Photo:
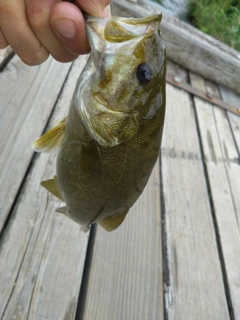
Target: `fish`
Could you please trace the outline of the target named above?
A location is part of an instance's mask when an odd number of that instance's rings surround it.
[[[35,141],[33,148],[38,152],[57,152],[56,169],[56,175],[51,179],[41,182],[41,185],[57,198],[65,203],[65,206],[55,210],[64,214],[74,221],[82,226],[83,231],[87,232],[93,224],[97,223],[107,231],[113,231],[121,225],[130,209],[142,193],[150,176],[159,154],[164,123],[166,99],[165,85],[166,63],[166,52],[160,31],[161,13],[157,13],[143,18],[133,18],[115,17],[107,18],[87,17],[86,22],[86,30],[91,49],[89,58],[77,82],[67,116],[55,127],[51,129]]]

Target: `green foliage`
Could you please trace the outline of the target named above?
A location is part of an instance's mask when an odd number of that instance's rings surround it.
[[[206,33],[211,35],[221,41],[234,48],[240,52],[240,0],[190,0],[189,9],[189,17],[192,23],[201,30]]]

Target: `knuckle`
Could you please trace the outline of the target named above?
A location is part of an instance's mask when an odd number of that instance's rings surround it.
[[[45,50],[41,50],[33,54],[29,55],[30,54],[22,55],[20,56],[21,60],[26,64],[30,66],[35,66],[41,64],[46,61],[49,55],[49,53]]]
[[[27,18],[30,25],[34,28],[38,28],[42,26],[46,23],[46,14],[45,10],[42,9],[37,6],[29,6],[27,9]]]
[[[42,27],[44,24],[44,22],[41,16],[39,15],[31,15],[29,16],[28,17],[28,21],[30,25],[33,29],[37,29]]]
[[[58,55],[52,55],[55,60],[62,63],[66,63],[74,61],[74,60],[79,56],[75,55],[69,53],[69,54],[64,53],[66,54]]]

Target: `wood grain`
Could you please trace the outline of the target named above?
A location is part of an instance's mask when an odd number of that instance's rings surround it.
[[[216,243],[216,237],[212,218],[203,166],[191,97],[186,92],[167,84],[167,113],[165,123],[164,137],[162,145],[161,168],[162,181],[165,204],[166,257],[168,264],[168,275],[165,279],[166,292],[165,297],[167,319],[186,320],[198,319],[211,320],[229,320],[228,308],[226,300],[218,249]],[[180,68],[176,68],[173,64],[168,64],[168,73],[172,76],[177,75],[186,80],[186,73]]]
[[[68,72],[71,64],[62,64],[50,59],[40,66],[34,67],[30,67],[23,64],[16,55],[0,74],[0,110],[1,114],[0,123],[0,178],[1,192],[0,215],[0,233],[6,220],[14,200],[25,175],[33,153],[31,146],[35,139],[42,133],[53,108]]]
[[[211,190],[213,204],[219,235],[219,239],[221,244],[227,280],[230,292],[230,298],[235,319],[240,319],[240,242],[240,180],[239,151],[236,147],[229,122],[226,116],[226,112],[214,106],[195,97],[194,99],[196,106],[204,154]],[[190,77],[192,85],[206,92],[210,92],[219,98],[219,93],[217,87],[212,83],[206,82],[198,76],[190,73]],[[240,126],[240,119],[238,116],[238,122]]]
[[[0,319],[7,319],[27,320],[34,319],[69,320],[74,319],[78,301],[79,289],[81,284],[89,233],[84,234],[78,225],[63,215],[54,211],[61,203],[48,193],[39,184],[41,180],[52,177],[55,173],[55,155],[37,154],[26,181],[23,186],[19,197],[7,226],[1,239],[0,246]],[[83,56],[77,60],[74,64],[57,105],[50,126],[55,125],[65,116],[70,103],[77,79],[86,60]]]
[[[237,94],[233,92],[227,88],[222,86],[219,86],[220,93],[222,97],[222,100],[232,104],[233,105],[235,105],[240,111],[240,95]],[[240,150],[240,117],[230,114],[232,113],[227,113],[227,116],[230,122],[230,124],[233,134],[235,142],[237,146],[238,150]],[[240,151],[238,154],[239,164],[240,162]]]
[[[81,306],[84,310],[84,316],[80,319],[108,320],[117,319],[115,320],[126,319],[130,320],[149,319],[163,319],[163,299],[162,276],[161,222],[161,218],[159,196],[159,167],[157,162],[146,188],[140,198],[130,211],[122,225],[115,231],[111,233],[107,233],[98,226],[97,229],[89,280],[86,297],[86,302],[85,306]]]
[[[164,12],[161,24],[161,30],[163,38],[165,42],[168,58],[181,66],[217,83],[221,84],[228,87],[235,92],[240,93],[240,87],[239,83],[240,75],[240,53],[211,37],[175,17],[170,16],[165,13]],[[139,0],[138,3],[131,3],[126,0],[119,1],[117,0],[113,0],[113,12],[115,15],[139,17],[143,17],[151,14],[155,12],[160,12],[159,8],[154,3],[150,4]]]

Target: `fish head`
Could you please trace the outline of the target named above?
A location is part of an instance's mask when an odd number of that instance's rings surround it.
[[[106,19],[100,18],[89,18],[86,23],[86,27],[89,40],[91,47],[91,57],[90,62],[91,66],[88,72],[88,77],[81,83],[78,96],[81,101],[78,105],[81,117],[89,133],[100,145],[111,147],[119,144],[132,138],[139,131],[142,121],[153,118],[165,102],[163,98],[165,87],[165,63],[166,57],[164,44],[161,37],[160,28],[161,14],[155,14],[145,18],[135,19],[114,17]]]

